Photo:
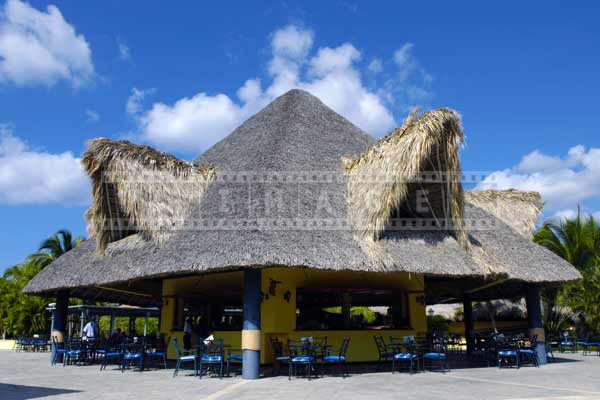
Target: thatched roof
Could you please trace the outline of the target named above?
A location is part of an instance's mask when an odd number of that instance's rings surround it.
[[[538,192],[528,192],[512,189],[502,191],[494,190],[472,191],[465,192],[465,200],[471,204],[479,207],[485,210],[504,222],[516,231],[528,239],[532,238],[538,218],[543,206],[542,198]]]
[[[199,167],[147,146],[134,144],[127,141],[117,141],[101,138],[90,141],[82,160],[83,166],[93,182],[92,205],[86,214],[88,222],[88,235],[96,237],[97,249],[99,253],[103,253],[108,243],[124,238],[130,234],[138,232],[146,238],[161,243],[168,239],[171,233],[183,225],[190,208],[198,204],[214,174],[213,167]]]
[[[455,177],[460,175],[457,151],[463,137],[458,116],[454,111],[444,109],[413,116],[399,129],[377,142],[308,93],[294,89],[277,99],[203,154],[191,165],[145,147],[105,140],[92,143],[85,157],[87,170],[94,174],[108,174],[116,189],[116,195],[108,192],[94,179],[94,200],[90,221],[95,237],[59,258],[31,281],[25,290],[31,293],[51,293],[59,290],[136,282],[144,279],[255,267],[284,266],[330,270],[405,272],[420,273],[433,277],[500,277],[529,282],[554,283],[578,279],[579,273],[566,262],[513,230],[510,217],[521,218],[521,213],[497,213],[501,206],[490,207],[476,193],[474,203],[463,202],[462,187]],[[114,231],[109,211],[114,209],[131,220],[136,229]],[[374,173],[383,178],[374,188],[364,187],[358,178],[364,173]],[[412,193],[426,184],[425,208],[421,211],[410,204],[418,200]],[[445,177],[418,182],[418,172],[453,172]],[[159,187],[140,188],[127,182],[148,176]],[[425,221],[451,220],[450,224],[414,225],[419,218]],[[116,199],[108,207],[100,195],[107,193]],[[505,192],[494,192],[495,204],[501,203]],[[376,244],[376,251],[365,245],[365,238]],[[527,196],[523,194],[521,204],[527,209]],[[94,250],[105,247],[104,256]],[[389,214],[399,225],[390,224]],[[102,227],[112,228],[104,234]],[[506,197],[514,202],[512,193]]]
[[[460,181],[461,170],[458,155],[458,149],[464,139],[460,123],[460,117],[454,110],[440,109],[416,116],[417,110],[413,111],[402,125],[374,144],[366,151],[356,158],[345,158],[345,162],[348,175],[348,193],[349,213],[359,240],[365,244],[364,249],[374,257],[383,254],[377,243],[395,213],[397,218],[408,217],[431,220],[439,227],[446,226],[455,233],[460,244],[467,247],[467,236],[463,224],[463,196]],[[415,209],[419,194],[423,196],[423,206],[421,210]]]

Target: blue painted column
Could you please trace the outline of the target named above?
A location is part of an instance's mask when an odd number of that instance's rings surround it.
[[[56,299],[55,308],[53,311],[51,331],[51,337],[57,337],[58,342],[64,342],[64,339],[67,334],[68,309],[69,297],[68,292],[58,292]],[[51,359],[55,358],[54,357],[55,349],[52,345]],[[60,358],[58,361],[62,361]]]
[[[535,344],[535,348],[538,354],[538,359],[540,364],[547,364],[547,355],[545,345],[545,334],[543,326],[541,306],[540,287],[535,285],[528,285],[526,295],[526,303],[530,336],[537,335],[537,343]]]
[[[243,313],[242,348],[243,356],[242,375],[243,379],[258,379],[260,367],[261,321],[261,301],[262,297],[261,292],[261,269],[246,269],[244,273],[243,308]]]

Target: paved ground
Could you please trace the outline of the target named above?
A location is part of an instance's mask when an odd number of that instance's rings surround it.
[[[75,367],[49,366],[48,354],[17,353],[0,350],[0,400],[20,400],[46,397],[50,399],[111,399],[145,400],[156,399],[268,399],[275,398],[288,400],[326,398],[331,400],[354,399],[493,399],[553,399],[557,400],[588,399],[600,399],[600,357],[595,356],[567,355],[561,356],[561,362],[547,365],[539,369],[530,367],[514,370],[491,368],[459,369],[445,374],[433,372],[420,373],[415,375],[383,373],[356,373],[345,379],[338,377],[327,377],[310,381],[303,379],[296,379],[289,382],[286,377],[267,378],[256,381],[244,381],[238,378],[204,378],[200,380],[190,376],[171,377],[172,370],[156,370],[142,372],[109,370],[100,372],[98,366]]]

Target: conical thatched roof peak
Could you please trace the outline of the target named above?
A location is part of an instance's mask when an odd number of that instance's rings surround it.
[[[373,138],[331,109],[315,96],[303,90],[293,89],[279,97],[245,122],[225,138],[199,156],[195,162],[201,165],[207,164],[214,165],[223,170],[236,171],[262,171],[337,170],[344,155],[358,155],[374,142]]]

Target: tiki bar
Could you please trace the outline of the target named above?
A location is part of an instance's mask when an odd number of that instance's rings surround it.
[[[56,297],[52,333],[57,343],[65,339],[69,297],[94,302],[158,308],[160,336],[166,341],[166,359],[183,361],[180,347],[190,341],[188,324],[194,327],[190,339],[195,344],[210,335],[226,344],[225,362],[238,362],[245,379],[258,379],[261,367],[281,361],[313,362],[307,358],[296,357],[296,345],[308,339],[316,343],[324,337],[335,352],[331,361],[374,362],[386,357],[381,337],[426,338],[428,305],[463,302],[467,353],[473,349],[472,302],[525,297],[529,332],[540,364],[546,360],[539,290],[581,278],[576,268],[530,239],[543,204],[538,193],[509,190],[468,190],[479,177],[461,171],[459,152],[464,140],[459,113],[449,109],[410,113],[402,125],[377,141],[305,91],[295,89],[280,96],[190,163],[144,145],[102,138],[91,140],[81,162],[92,181],[92,204],[86,214],[90,238],[46,267],[26,286],[25,293]]]

